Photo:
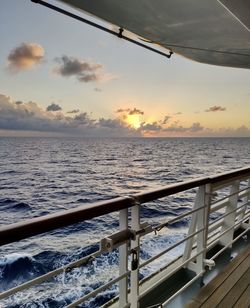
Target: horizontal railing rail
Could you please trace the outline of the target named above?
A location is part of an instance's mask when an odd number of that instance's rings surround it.
[[[41,234],[61,228],[90,219],[115,212],[124,209],[129,208],[135,205],[135,201],[137,201],[141,204],[172,195],[193,188],[210,183],[215,183],[240,177],[250,175],[250,167],[247,168],[237,169],[237,170],[219,175],[210,177],[205,177],[185,182],[172,184],[157,190],[148,191],[128,196],[115,198],[107,201],[102,201],[88,205],[85,204],[75,208],[26,220],[16,223],[0,227],[0,246]]]

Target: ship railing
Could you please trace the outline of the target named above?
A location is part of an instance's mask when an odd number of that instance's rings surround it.
[[[76,208],[0,227],[0,245],[6,245],[14,242],[90,219],[116,212],[119,212],[119,231],[100,240],[100,249],[93,253],[78,260],[2,292],[0,296],[0,300],[48,280],[57,275],[87,264],[104,253],[110,253],[118,248],[119,252],[119,275],[96,289],[71,303],[66,307],[74,307],[89,300],[115,284],[118,284],[118,298],[108,304],[121,307],[139,307],[140,300],[182,268],[186,268],[195,273],[194,277],[181,287],[177,292],[173,294],[161,305],[165,306],[204,274],[207,269],[211,269],[215,264],[216,258],[238,240],[246,235],[250,228],[250,167],[210,177],[205,177],[186,182],[172,184],[157,190],[149,191],[88,205],[84,205]],[[146,221],[141,214],[144,204],[166,197],[174,197],[189,191],[196,192],[193,206],[177,216],[157,223]],[[189,222],[188,231],[185,237],[164,249],[159,253],[145,260],[141,260],[140,255],[142,239],[150,234],[159,234],[164,227],[167,231],[175,223],[186,218]],[[172,259],[145,278],[140,279],[140,270],[172,251],[177,247],[185,245],[182,254]],[[211,255],[206,253],[216,246],[220,247]]]

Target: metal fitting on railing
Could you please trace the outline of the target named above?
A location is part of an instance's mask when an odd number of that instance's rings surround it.
[[[153,231],[154,231],[153,226],[146,222],[142,224],[140,224],[140,230],[136,231],[135,230],[135,235],[143,236]]]
[[[100,250],[103,252],[110,252],[124,243],[129,240],[130,240],[134,239],[136,235],[135,232],[129,229],[126,229],[111,235],[109,237],[105,238],[100,241]]]
[[[138,269],[139,262],[138,255],[138,251],[134,249],[132,249],[131,252],[132,256],[131,265],[131,270],[133,271]]]
[[[213,270],[212,269],[215,265],[215,261],[210,259],[205,259],[204,261],[204,265],[208,267],[209,270]]]

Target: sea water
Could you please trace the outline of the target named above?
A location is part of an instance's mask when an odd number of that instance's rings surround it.
[[[150,189],[160,188],[165,185],[229,171],[250,165],[250,138],[129,138],[115,139],[62,138],[14,138],[0,137],[0,224],[5,225],[99,201],[132,194]],[[0,291],[8,289],[98,250],[100,239],[118,230],[118,214],[111,214],[18,242],[0,247]],[[89,264],[60,275],[40,285],[28,289],[0,302],[0,307],[63,307],[118,275],[118,254],[116,250],[111,254],[97,258]],[[155,224],[184,212],[192,206],[195,194],[195,189],[167,198],[145,204],[142,208],[142,220]],[[141,261],[151,257],[185,236],[189,220],[186,218],[155,235],[146,237],[142,242]],[[179,247],[140,272],[141,279],[148,275],[172,258],[178,255],[183,247]],[[117,284],[87,303],[81,307],[98,307],[117,294]]]

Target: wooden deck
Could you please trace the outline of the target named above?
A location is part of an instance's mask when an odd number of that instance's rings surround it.
[[[248,245],[246,249],[231,262],[227,265],[225,269],[219,274],[209,283],[201,289],[200,293],[191,302],[186,305],[186,308],[196,308],[200,307],[205,308],[229,308],[233,307],[238,308],[250,308],[250,245]]]

